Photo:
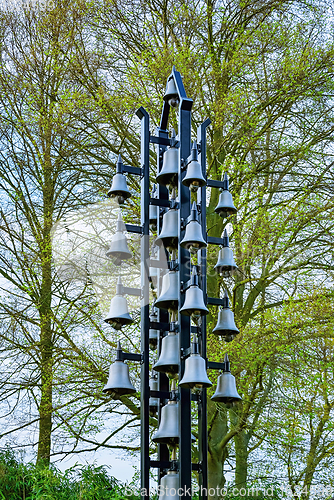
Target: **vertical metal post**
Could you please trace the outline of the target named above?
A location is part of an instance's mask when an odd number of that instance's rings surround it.
[[[157,137],[162,138],[168,138],[167,122],[168,122],[169,107],[168,103],[164,102],[160,125],[161,126],[156,129]],[[158,461],[165,462],[169,460],[169,452],[166,444],[158,444]],[[169,391],[169,378],[163,373],[159,373],[158,375],[159,387],[158,385],[160,391]],[[158,151],[157,158],[157,174],[159,173],[162,167],[163,157],[162,159],[162,154],[166,148],[166,146],[158,145],[157,150]],[[158,184],[157,191],[158,199],[165,200],[169,200],[169,193],[167,188]],[[169,319],[168,311],[159,309],[158,314],[158,320],[163,323],[168,323]],[[160,355],[161,347],[162,335],[160,331],[157,348],[158,350],[158,355]],[[159,234],[161,230],[160,219],[157,222],[157,233]],[[161,280],[159,275],[158,286],[158,295],[160,294],[161,288]],[[161,405],[161,400],[160,402],[158,416],[158,420],[160,423]],[[162,469],[159,469],[159,484],[162,474]],[[159,259],[161,252],[165,252],[164,248],[159,248]]]
[[[207,427],[207,390],[203,387],[201,394],[198,407],[199,457],[199,461],[201,465],[199,476],[199,491],[200,499],[207,500],[208,474],[208,450]],[[212,121],[208,119],[198,127],[197,134],[197,139],[201,149],[199,160],[202,168],[203,177],[206,177],[206,129]],[[205,296],[205,301],[207,301],[207,252],[205,247],[199,251],[199,260],[201,275],[202,286]],[[206,239],[206,186],[202,186],[198,191],[198,202],[201,208],[200,221],[205,239]],[[199,337],[199,345],[201,355],[205,360],[207,356],[206,341],[206,316],[202,316],[201,334]]]
[[[149,396],[150,392],[149,385],[149,283],[148,279],[149,273],[148,265],[149,253],[149,201],[150,197],[149,186],[149,152],[150,142],[149,115],[142,106],[136,113],[141,120],[141,166],[143,170],[143,176],[141,182],[141,222],[143,233],[141,240],[141,281],[142,289],[141,320],[141,350],[143,355],[141,370],[141,499],[149,499],[149,472],[150,468],[149,453]]]
[[[186,283],[190,278],[190,262],[189,251],[181,247],[180,243],[184,235],[184,230],[181,230],[181,221],[186,219],[190,213],[190,189],[182,184],[182,180],[186,173],[181,170],[182,159],[187,159],[190,154],[191,146],[191,110],[193,101],[186,96],[180,73],[173,68],[173,77],[180,96],[179,117],[179,128],[178,133],[180,142],[179,155],[180,153],[179,170],[178,192],[179,202],[179,231],[178,252],[179,274],[179,309],[181,308],[184,300],[184,293],[181,293],[181,283]],[[191,451],[191,393],[189,389],[180,388],[179,434],[180,486],[183,498],[191,498],[191,464],[192,460]],[[186,316],[179,314],[179,327],[180,349],[187,349],[190,345],[190,318]],[[179,375],[179,380],[183,376],[184,370],[184,360],[181,359]]]

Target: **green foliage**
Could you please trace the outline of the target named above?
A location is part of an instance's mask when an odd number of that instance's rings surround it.
[[[60,472],[55,466],[48,467],[44,465],[25,464],[19,461],[11,450],[8,449],[0,453],[0,500],[100,500],[121,499],[125,496],[122,493],[122,485],[114,477],[109,477],[105,468],[91,465],[85,466],[75,466],[69,469],[64,473]],[[136,496],[126,498],[134,500]]]

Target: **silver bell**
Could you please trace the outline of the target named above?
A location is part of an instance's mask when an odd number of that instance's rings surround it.
[[[185,176],[182,181],[185,186],[189,187],[191,191],[196,191],[200,187],[206,185],[206,181],[204,177],[203,178],[202,168],[198,160],[198,154],[197,145],[196,141],[194,141],[191,152],[191,160],[187,166],[187,171]]]
[[[237,267],[236,263],[235,263],[233,255],[233,251],[229,247],[229,239],[225,228],[223,236],[223,247],[220,249],[217,263],[214,268],[218,273],[226,277],[230,276]]]
[[[193,202],[191,212],[188,223],[187,222],[186,228],[185,235],[180,244],[184,248],[188,249],[192,253],[194,253],[200,249],[206,247],[207,244],[203,237],[201,224],[199,224],[197,207],[195,202]]]
[[[219,376],[217,382],[217,387],[215,393],[210,399],[216,402],[231,403],[239,401],[242,399],[237,392],[235,378],[230,371],[230,365],[227,354],[225,354],[224,364],[225,366],[223,372]]]
[[[161,410],[161,418],[159,427],[157,431],[153,436],[152,440],[157,443],[162,443],[175,446],[179,441],[179,429],[178,406],[178,402],[174,401],[169,401]]]
[[[126,178],[123,173],[123,165],[121,155],[119,155],[116,167],[116,174],[113,176],[112,185],[110,189],[107,194],[108,196],[116,199],[119,204],[123,204],[125,200],[131,197],[131,194],[127,186]]]
[[[236,214],[237,210],[234,205],[231,193],[229,191],[229,184],[227,175],[225,172],[223,183],[223,189],[219,197],[218,205],[215,208],[215,212],[219,214],[223,218],[230,216],[228,215]]]
[[[168,271],[162,278],[162,283],[161,292],[159,296],[154,305],[160,309],[177,310],[178,308],[178,295],[179,297],[178,288],[178,273],[175,271]]]
[[[111,325],[114,329],[119,330],[124,326],[133,323],[133,320],[129,314],[128,309],[127,300],[122,294],[122,284],[120,276],[118,282],[116,286],[116,295],[112,298],[108,315],[104,320],[106,322]]]
[[[129,377],[129,367],[122,361],[121,356],[121,351],[122,353],[120,342],[118,342],[117,351],[116,361],[111,364],[109,372],[109,378],[107,383],[104,387],[102,392],[110,394],[115,398],[123,395],[136,393],[135,387],[132,384]]]
[[[208,378],[206,370],[206,363],[205,359],[200,356],[199,352],[199,348],[196,335],[193,340],[191,347],[191,354],[185,361],[185,369],[184,374],[180,382],[179,381],[179,386],[186,388],[206,388],[212,386],[211,382]]]
[[[179,104],[179,100],[178,93],[173,76],[171,76],[168,80],[166,89],[165,94],[163,98],[164,101],[167,101],[170,106],[176,108]]]
[[[112,259],[117,266],[124,260],[130,259],[132,257],[132,253],[128,250],[127,239],[125,235],[124,236],[125,226],[122,217],[121,213],[119,213],[118,216],[116,233],[112,236],[111,245],[109,249],[106,253],[106,256]]]
[[[163,443],[175,447],[179,442],[179,402],[170,400],[166,405],[162,407],[161,412],[161,417],[159,427],[157,431],[153,436],[152,440],[157,443]],[[191,434],[191,441],[193,442],[197,439]]]
[[[156,245],[162,245],[169,251],[174,250],[172,249],[177,249],[178,243],[178,224],[179,226],[178,217],[178,211],[175,209],[169,209],[163,216],[162,228],[160,233],[158,237],[155,242]]]
[[[225,337],[233,336],[239,333],[239,331],[235,324],[233,311],[229,307],[229,301],[228,297],[227,290],[225,290],[224,295],[222,308],[220,308],[218,315],[218,320],[216,325],[214,329],[213,328],[213,333],[217,335],[221,335]],[[230,339],[224,339],[228,341]]]
[[[199,318],[204,315],[208,315],[209,311],[204,302],[203,292],[200,288],[198,284],[198,277],[197,273],[196,266],[193,266],[192,270],[190,287],[186,290],[184,304],[180,310],[180,313],[187,316],[191,316],[195,320]]]
[[[179,336],[173,332],[169,332],[167,336],[162,339],[161,350],[159,358],[157,362],[152,368],[156,371],[166,373],[173,377],[178,374],[179,368]]]
[[[157,348],[157,344],[159,336],[159,330],[149,328],[149,343],[150,349],[154,350]],[[152,322],[157,322],[157,309],[154,307],[152,307],[152,310],[149,318],[151,323]]]
[[[158,500],[181,500],[178,493],[179,487],[179,473],[175,471],[168,471],[166,475],[162,477],[159,489],[160,493],[159,494]]]
[[[161,171],[157,174],[156,180],[160,185],[176,187],[178,182],[179,160],[179,151],[175,146],[176,138],[175,140],[176,134],[174,129],[172,129],[171,145],[165,152],[163,156],[163,163]]]
[[[159,398],[151,397],[149,399],[149,412],[151,416],[153,416],[157,413],[159,406],[160,402]],[[149,383],[150,391],[158,391],[158,380],[157,375],[153,373],[153,370],[150,378]]]

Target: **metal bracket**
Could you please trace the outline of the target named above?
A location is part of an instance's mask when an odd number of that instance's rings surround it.
[[[150,205],[156,206],[169,208],[170,206],[170,200],[161,200],[157,198],[150,198]]]
[[[225,368],[225,364],[224,362],[222,363],[210,361],[207,360],[207,369],[220,370],[224,370]]]
[[[129,232],[131,232],[139,234],[143,234],[143,227],[138,225],[126,224],[125,223],[126,230]]]
[[[144,168],[132,167],[134,166],[123,165],[122,167],[122,171],[133,175],[138,175],[142,177],[144,174]]]
[[[142,364],[144,361],[144,353],[139,354],[135,353],[128,353],[121,351],[121,358],[123,361],[125,360],[139,362]]]
[[[224,239],[223,238],[211,237],[208,236],[207,241],[208,244],[221,245],[225,244],[224,243]]]
[[[172,260],[174,261],[168,261],[167,264],[169,270],[172,271],[178,271],[179,267],[178,261]]]
[[[224,182],[222,181],[208,179],[207,182],[207,187],[219,188],[223,189],[224,187]]]
[[[152,329],[164,331],[171,331],[171,328],[170,323],[154,322],[150,322],[149,328]]]
[[[223,304],[223,299],[211,297],[207,297],[207,304],[210,305],[222,306]]]
[[[138,289],[129,287],[126,287],[122,286],[122,294],[125,294],[133,296],[138,296],[141,298],[143,298],[143,290],[142,288]]]
[[[182,348],[180,350],[180,356],[182,360],[184,360],[188,357],[190,356],[191,352],[191,347],[190,347],[186,349]]]

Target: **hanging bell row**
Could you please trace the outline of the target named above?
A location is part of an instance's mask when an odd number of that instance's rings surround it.
[[[179,473],[176,471],[169,470],[166,475],[161,478],[160,489],[158,500],[180,500],[180,497],[178,493],[179,489]]]
[[[117,222],[116,231],[112,238],[110,247],[106,253],[107,258],[111,258],[116,265],[121,265],[122,261],[130,259],[132,257],[132,253],[129,250],[126,237],[124,233],[126,230],[125,224],[124,224],[121,213],[119,213]]]
[[[166,309],[170,311],[176,311],[178,308],[178,295],[179,297],[178,288],[178,273],[175,271],[170,271],[163,275],[162,279],[162,283],[161,292],[158,298],[155,302],[155,307],[162,309]]]
[[[180,100],[179,102],[179,97],[175,82],[173,76],[172,76],[168,79],[165,94],[163,98],[164,101],[168,102],[169,105],[174,108],[178,107]]]
[[[167,404],[161,408],[161,417],[158,430],[156,432],[153,436],[152,440],[157,443],[175,447],[179,444],[179,402],[175,400],[169,400]],[[176,388],[175,385],[175,381],[172,381],[171,391],[174,392]],[[196,441],[195,437],[191,434],[191,441],[194,442]]]
[[[218,377],[217,383],[217,387],[215,393],[210,399],[216,402],[221,402],[227,404],[232,404],[241,400],[242,399],[238,393],[236,387],[235,377],[231,374],[230,369],[230,365],[227,353],[225,354],[224,363],[224,368],[222,373]]]
[[[131,324],[134,321],[129,314],[127,301],[123,294],[122,290],[123,288],[122,284],[121,277],[119,277],[116,287],[116,294],[111,300],[109,312],[107,316],[104,321],[111,325],[114,329],[119,330],[124,326]]]
[[[116,360],[111,364],[109,372],[109,376],[107,384],[103,387],[103,392],[112,395],[113,398],[117,398],[121,396],[126,395],[134,394],[136,390],[130,380],[129,373],[129,368],[127,364],[125,364],[121,357],[121,353],[122,351],[120,341],[118,341],[116,353]]]
[[[233,251],[229,247],[229,238],[226,229],[224,229],[223,238],[222,248],[220,250],[218,255],[218,259],[217,263],[214,268],[217,272],[225,277],[230,277],[237,268],[233,255]]]
[[[215,208],[215,212],[219,214],[223,218],[224,218],[237,213],[237,210],[234,205],[231,193],[229,191],[229,183],[228,178],[225,172],[223,182],[223,187],[219,199],[218,204]]]
[[[218,313],[218,320],[216,325],[212,332],[217,335],[223,336],[226,342],[233,340],[234,336],[238,334],[239,331],[235,324],[233,311],[229,307],[229,301],[228,297],[227,290],[224,291],[223,303]]]
[[[123,204],[125,200],[131,197],[131,194],[127,186],[126,178],[123,173],[123,163],[120,155],[119,154],[118,159],[116,166],[116,174],[113,176],[112,185],[110,189],[107,194],[109,198],[110,197],[116,200],[119,204]]]
[[[191,151],[190,161],[187,166],[186,176],[182,179],[182,183],[186,186],[189,187],[190,191],[196,191],[202,186],[206,185],[206,181],[203,175],[202,167],[198,161],[198,153],[197,144],[194,140]]]
[[[198,320],[201,316],[206,315],[210,312],[209,311],[204,302],[203,292],[200,288],[198,282],[198,278],[196,266],[193,266],[192,268],[190,284],[189,288],[186,290],[184,303],[180,310],[180,313],[187,316],[191,316],[194,321]]]
[[[161,169],[156,178],[156,181],[161,185],[172,187],[176,187],[178,183],[179,163],[179,150],[176,146],[176,134],[174,129],[172,129],[171,144],[163,154],[163,164]]]
[[[198,343],[196,334],[191,345],[191,353],[189,357],[185,361],[185,367],[184,374],[180,382],[179,381],[179,386],[192,389],[195,388],[201,389],[211,387],[212,385],[211,381],[208,378],[206,370],[206,363],[205,359],[200,356]]]
[[[193,203],[190,216],[187,223],[184,237],[181,242],[180,246],[187,249],[192,253],[194,253],[202,248],[206,248],[207,244],[203,237],[202,228],[201,224],[199,223],[198,212],[197,207],[195,201]]]
[[[161,231],[158,237],[155,241],[155,244],[159,246],[163,245],[166,249],[170,252],[177,249],[178,245],[178,227],[179,223],[178,218],[178,211],[174,208],[170,208],[163,216],[162,227]],[[171,200],[175,200],[176,196],[174,188],[171,196]]]
[[[179,369],[179,335],[172,331],[168,333],[168,335],[163,338],[161,344],[161,350],[159,358],[157,362],[153,367],[154,371],[165,373],[172,378],[178,375]]]

